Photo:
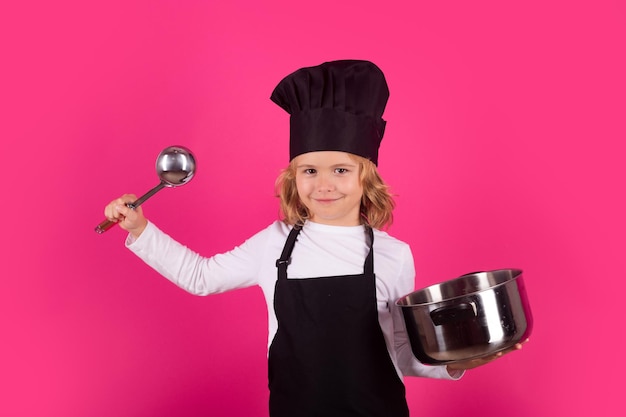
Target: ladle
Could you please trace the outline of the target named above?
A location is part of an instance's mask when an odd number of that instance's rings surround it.
[[[180,186],[185,184],[193,178],[196,167],[195,159],[190,150],[182,146],[171,146],[164,149],[158,156],[156,162],[156,170],[160,183],[134,202],[125,205],[132,209],[136,209],[148,199],[165,187],[171,188]],[[106,219],[94,228],[99,235],[113,227],[117,222]]]

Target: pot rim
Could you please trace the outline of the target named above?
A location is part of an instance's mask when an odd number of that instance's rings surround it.
[[[409,308],[449,302],[491,290],[518,280],[524,277],[522,269],[516,268],[503,268],[498,270],[481,271],[468,273],[452,279],[433,284],[428,286],[411,292],[396,300],[395,304],[400,307],[405,308]],[[510,275],[501,282],[496,283],[488,287],[457,295],[444,298],[440,300],[427,301],[416,303],[409,303],[409,299],[416,296],[418,294],[431,292],[437,287],[444,285],[451,285],[456,282],[460,282],[469,278],[467,277],[484,274],[491,274],[493,275],[498,273],[503,274],[506,270]]]

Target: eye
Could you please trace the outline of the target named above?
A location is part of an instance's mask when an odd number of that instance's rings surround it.
[[[336,167],[335,172],[339,174],[344,174],[349,172],[349,170],[345,168],[337,168]]]
[[[316,172],[316,170],[312,168],[308,168],[303,170],[304,174],[311,175],[315,174]]]

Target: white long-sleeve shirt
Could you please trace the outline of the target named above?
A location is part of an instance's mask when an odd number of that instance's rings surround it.
[[[276,261],[280,255],[292,226],[276,221],[231,251],[210,257],[202,256],[179,243],[150,223],[138,239],[134,240],[129,236],[126,242],[128,248],[162,275],[188,292],[198,295],[208,295],[256,285],[260,286],[264,294],[268,311],[268,350],[277,330],[277,320],[273,306],[274,290],[277,277]],[[428,366],[420,363],[412,354],[401,311],[394,303],[397,299],[413,291],[415,274],[412,254],[408,245],[379,230],[374,229],[374,268],[376,283],[379,321],[389,353],[399,376],[408,375],[447,379],[459,379],[461,372],[452,377],[443,366]],[[292,253],[287,275],[290,279],[361,274],[368,251],[368,244],[363,226],[345,227],[306,222],[301,231]]]

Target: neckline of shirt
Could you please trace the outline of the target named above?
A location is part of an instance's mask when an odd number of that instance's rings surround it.
[[[324,232],[329,233],[336,233],[350,235],[354,234],[363,233],[364,229],[364,225],[350,226],[340,226],[330,225],[319,223],[314,222],[307,220],[304,225],[303,229],[308,229],[314,231]]]

